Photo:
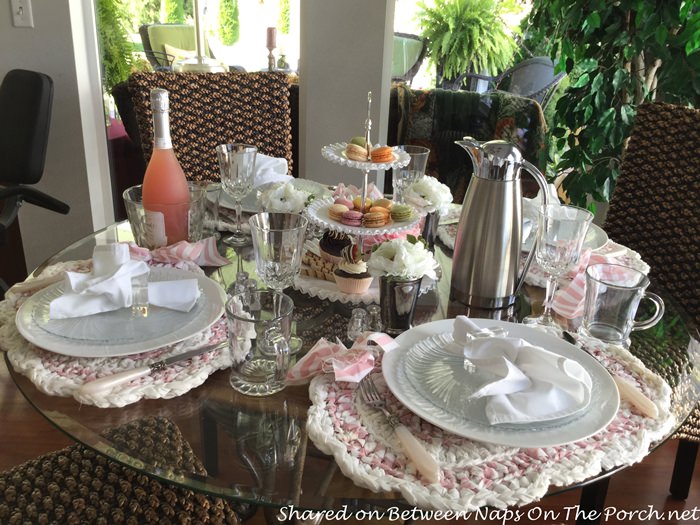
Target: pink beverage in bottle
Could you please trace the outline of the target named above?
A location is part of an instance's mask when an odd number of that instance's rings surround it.
[[[188,239],[188,217],[190,196],[188,182],[172,148],[169,126],[169,102],[168,91],[159,88],[151,90],[151,100],[153,116],[154,142],[154,149],[145,173],[142,189],[142,197],[146,218],[146,229],[149,249],[164,246]]]

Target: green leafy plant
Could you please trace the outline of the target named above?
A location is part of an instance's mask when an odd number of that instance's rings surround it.
[[[443,79],[456,81],[459,86],[464,74],[469,71],[494,75],[508,67],[511,62],[515,49],[515,41],[500,16],[510,4],[505,4],[496,0],[435,0],[434,6],[429,6],[422,2],[418,4],[420,9],[417,16],[421,24],[422,36],[427,39],[427,54],[431,62],[435,64],[438,72],[438,84]]]
[[[229,46],[234,44],[239,40],[240,34],[239,9],[238,4],[238,0],[222,0],[219,5],[219,31],[221,42],[225,45]]]
[[[127,79],[130,73],[133,64],[132,45],[128,37],[127,26],[128,15],[122,0],[98,0],[96,8],[98,39],[102,56],[103,76],[103,86],[106,92],[109,92],[112,86]]]
[[[558,68],[567,72],[571,78],[568,86],[556,104],[551,133],[556,149],[561,153],[555,171],[568,173],[563,182],[563,187],[572,203],[596,209],[592,201],[607,202],[611,197],[619,171],[622,153],[634,121],[637,106],[646,101],[660,100],[683,104],[696,105],[700,99],[700,13],[695,2],[683,0],[619,0],[613,3],[602,0],[535,0],[529,19],[533,40],[543,43],[552,57],[558,57]]]
[[[279,14],[277,26],[282,34],[289,34],[290,26],[290,0],[280,0],[279,7]]]
[[[183,0],[165,0],[165,19],[166,23],[178,23],[180,24],[185,22],[185,12],[184,7]]]

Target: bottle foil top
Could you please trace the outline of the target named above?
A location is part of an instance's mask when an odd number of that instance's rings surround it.
[[[169,112],[169,94],[167,90],[159,88],[153,88],[150,93],[151,99],[151,103],[152,111],[157,112]]]

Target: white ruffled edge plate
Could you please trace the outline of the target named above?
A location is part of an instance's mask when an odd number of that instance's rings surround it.
[[[368,228],[349,226],[333,220],[328,216],[327,209],[333,203],[333,199],[321,199],[311,203],[307,209],[308,216],[317,224],[321,227],[357,236],[370,236],[381,235],[391,233],[396,233],[407,230],[415,226],[421,220],[421,215],[414,209],[413,214],[410,220],[398,222],[393,222],[382,227],[374,228]]]
[[[375,277],[367,292],[360,294],[351,294],[345,293],[339,290],[335,282],[320,279],[306,275],[299,274],[295,279],[293,286],[295,289],[309,296],[331,301],[347,304],[379,304],[379,279]],[[435,288],[439,279],[435,280],[424,277],[421,283],[420,295],[427,293]]]
[[[410,161],[410,155],[396,147],[392,148],[394,157],[392,161],[387,163],[379,163],[355,161],[347,158],[344,153],[347,146],[347,142],[341,142],[328,145],[323,147],[321,152],[323,157],[331,162],[352,168],[366,170],[370,171],[375,170],[386,170],[394,168],[399,168],[408,165]]]

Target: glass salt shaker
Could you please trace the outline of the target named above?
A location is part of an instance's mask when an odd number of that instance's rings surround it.
[[[351,317],[348,324],[347,331],[347,338],[353,343],[363,332],[367,330],[368,326],[367,312],[361,308],[356,308],[352,310]]]
[[[381,332],[383,328],[381,318],[381,309],[379,305],[372,304],[367,307],[368,319],[368,330],[374,332]]]

